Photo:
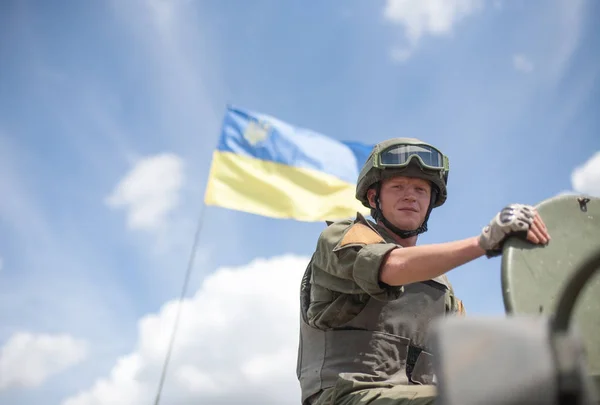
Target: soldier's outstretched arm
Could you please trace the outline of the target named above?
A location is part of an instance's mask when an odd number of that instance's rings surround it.
[[[380,277],[381,281],[389,285],[396,286],[432,279],[468,262],[485,255],[485,250],[480,247],[478,237],[473,237],[462,240],[444,243],[424,245],[397,249],[392,250],[384,260],[381,268]]]
[[[386,256],[382,264],[380,274],[380,280],[389,285],[403,285],[435,278],[459,266],[485,255],[490,257],[501,254],[502,245],[506,237],[513,235],[521,235],[533,244],[547,244],[550,238],[545,225],[534,207],[520,204],[511,204],[500,211],[482,231],[481,235],[457,241],[395,249]]]

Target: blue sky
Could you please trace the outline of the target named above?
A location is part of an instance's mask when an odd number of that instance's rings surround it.
[[[436,243],[477,235],[499,209],[510,202],[535,203],[567,190],[599,194],[600,103],[600,36],[591,19],[600,12],[598,3],[588,0],[449,1],[436,9],[437,0],[318,3],[265,1],[239,2],[165,1],[41,2],[3,1],[0,10],[0,316],[0,375],[14,376],[0,383],[0,403],[13,404],[51,403],[73,405],[112,403],[108,392],[139,404],[154,394],[172,315],[164,304],[178,296],[209,169],[226,103],[233,103],[339,139],[372,143],[396,136],[417,137],[436,145],[450,156],[449,202],[432,214],[428,231],[418,243]],[[209,206],[204,213],[200,246],[189,292],[190,296],[177,356],[166,386],[173,404],[213,397],[221,403],[235,402],[236,390],[220,391],[227,379],[214,364],[224,364],[240,372],[240,387],[256,393],[257,403],[296,403],[295,365],[297,280],[324,224],[271,219]],[[499,258],[475,260],[448,275],[470,314],[502,315]],[[249,338],[263,358],[217,357],[243,324],[258,338]],[[258,398],[264,384],[282,379],[272,398]],[[243,307],[263,312],[240,314],[235,308],[236,296]],[[256,285],[252,293],[238,287],[240,280]],[[106,390],[93,388],[99,379],[107,379]],[[265,275],[259,282],[248,276]]]

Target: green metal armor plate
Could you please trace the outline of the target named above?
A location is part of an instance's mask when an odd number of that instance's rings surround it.
[[[505,308],[508,314],[540,314],[549,315],[554,313],[561,293],[571,275],[577,270],[584,260],[600,249],[600,198],[571,195],[562,195],[543,201],[536,207],[547,227],[552,240],[546,247],[538,246],[514,237],[509,239],[504,245],[502,260],[502,285]],[[600,380],[600,271],[597,272],[579,296],[572,317],[571,325],[580,331],[586,351],[589,371],[598,384]]]

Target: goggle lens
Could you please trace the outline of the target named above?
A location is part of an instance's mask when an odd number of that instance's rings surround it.
[[[405,164],[414,156],[418,156],[421,160],[423,164],[432,168],[444,168],[444,162],[443,155],[435,149],[424,145],[397,145],[387,149],[380,154],[379,160],[380,166],[400,166]]]

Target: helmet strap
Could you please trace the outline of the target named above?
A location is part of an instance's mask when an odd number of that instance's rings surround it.
[[[427,223],[432,210],[434,201],[436,200],[437,192],[436,188],[432,187],[431,197],[429,206],[423,222],[417,229],[411,230],[403,230],[390,223],[385,217],[381,209],[380,197],[381,183],[377,183],[375,199],[376,204],[374,220],[383,222],[385,227],[401,238],[406,239],[418,235],[427,231],[428,230]]]

